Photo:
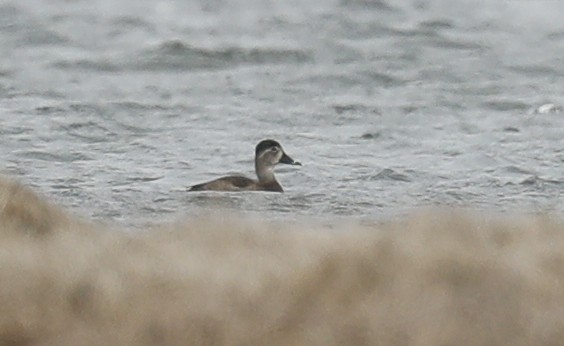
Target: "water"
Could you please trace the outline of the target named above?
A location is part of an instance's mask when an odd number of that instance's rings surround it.
[[[551,0],[524,1],[416,0],[265,1],[261,0],[167,1],[46,1],[0,1],[0,148],[4,173],[18,178],[73,212],[91,218],[133,225],[221,209],[280,219],[350,217],[374,219],[396,215],[425,206],[462,206],[488,210],[564,212],[564,112],[564,20],[564,2]],[[277,168],[277,176],[286,194],[248,193],[185,193],[185,186],[237,171],[252,177],[254,145],[263,138],[278,139],[289,154],[305,166]]]

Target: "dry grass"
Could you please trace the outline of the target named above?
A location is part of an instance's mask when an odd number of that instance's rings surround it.
[[[0,345],[442,345],[564,345],[564,226],[548,218],[532,217],[509,221],[498,221],[464,213],[433,212],[415,216],[403,223],[376,227],[353,225],[336,232],[313,225],[295,229],[276,224],[219,217],[190,221],[135,235],[88,226],[73,219],[20,185],[0,179]]]

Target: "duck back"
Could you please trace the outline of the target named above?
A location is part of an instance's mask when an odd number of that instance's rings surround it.
[[[233,191],[248,190],[252,190],[253,185],[257,185],[255,181],[249,178],[242,176],[229,176],[216,179],[208,182],[195,185],[191,186],[187,191],[203,191],[207,190],[216,191]]]

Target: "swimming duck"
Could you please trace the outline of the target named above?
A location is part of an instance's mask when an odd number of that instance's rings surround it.
[[[258,179],[257,181],[243,176],[228,176],[216,179],[208,182],[195,185],[188,188],[188,191],[201,191],[205,190],[226,191],[260,191],[283,192],[283,188],[276,179],[274,175],[274,167],[279,163],[294,165],[301,165],[301,163],[294,160],[285,153],[282,147],[277,141],[270,139],[266,139],[258,143],[255,150],[255,169]]]

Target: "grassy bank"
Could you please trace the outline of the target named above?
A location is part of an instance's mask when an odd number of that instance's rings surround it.
[[[22,186],[2,178],[0,184],[0,345],[7,345],[427,345],[560,345],[564,339],[564,225],[547,217],[524,217],[518,220],[497,220],[463,212],[427,212],[393,224],[369,227],[352,223],[335,232],[314,224],[297,228],[261,221],[216,216],[181,222],[134,235],[80,222]]]

